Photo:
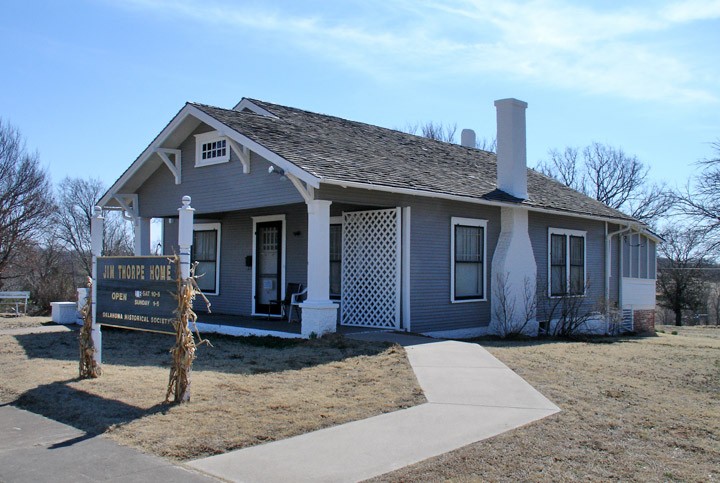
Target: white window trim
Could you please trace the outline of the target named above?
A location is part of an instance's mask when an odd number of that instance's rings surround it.
[[[461,217],[451,217],[450,236],[451,234],[450,259],[450,297],[451,303],[463,303],[486,302],[488,289],[487,284],[487,220]],[[478,227],[483,228],[483,296],[480,298],[471,298],[455,299],[455,229],[456,225]]]
[[[218,131],[212,131],[195,135],[195,167],[201,167],[225,163],[230,161],[230,153],[231,147],[227,137],[220,135]],[[221,140],[226,140],[226,154],[225,156],[202,160],[202,148],[203,144]]]
[[[570,288],[570,248],[569,244],[570,236],[582,237],[584,242],[583,265],[584,278],[587,278],[587,231],[555,228],[550,227],[548,231],[547,262],[547,293],[549,298],[555,299],[565,297],[585,297],[587,294],[585,281],[583,281],[583,294],[569,294]],[[551,239],[552,235],[566,235],[566,295],[552,295],[551,266]]]
[[[198,231],[208,231],[215,230],[217,231],[216,250],[217,255],[216,262],[216,275],[215,286],[216,290],[213,292],[204,293],[205,295],[218,296],[220,293],[220,283],[221,261],[221,223],[217,222],[212,223],[195,223],[193,226],[193,232]]]
[[[257,248],[257,224],[265,222],[282,221],[281,254],[281,272],[280,276],[281,282],[281,299],[284,300],[286,293],[286,238],[287,234],[286,229],[286,218],[283,213],[282,215],[278,215],[258,216],[252,217],[253,222],[252,239],[252,271],[251,295],[250,293],[251,300],[252,316],[268,315],[264,313],[258,313],[256,309],[256,300],[255,296],[256,292]]]

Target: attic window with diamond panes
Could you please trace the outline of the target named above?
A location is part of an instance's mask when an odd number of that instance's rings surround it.
[[[196,149],[195,166],[198,167],[228,162],[230,158],[230,151],[227,140],[224,136],[220,136],[217,131],[208,132],[196,135]]]

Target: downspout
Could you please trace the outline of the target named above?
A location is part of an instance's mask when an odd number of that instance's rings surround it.
[[[610,279],[612,267],[611,260],[611,241],[613,236],[619,235],[632,230],[629,225],[614,232],[608,233],[608,223],[605,221],[606,241],[605,239],[606,251],[606,269],[605,292],[605,311],[606,317],[609,312],[610,306],[609,298],[610,294]],[[618,267],[618,302],[621,309],[622,305],[621,295],[622,293],[622,246],[619,246],[619,259],[620,263]]]

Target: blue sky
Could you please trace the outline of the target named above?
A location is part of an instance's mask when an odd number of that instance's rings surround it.
[[[720,139],[720,0],[609,2],[443,0],[323,1],[134,0],[60,1],[4,0],[0,20],[0,52],[3,62],[0,78],[0,116],[18,126],[32,149],[37,149],[56,183],[66,176],[93,176],[111,184],[188,100],[229,108],[245,96],[393,128],[431,120],[475,129],[479,138],[495,135],[494,99],[515,97],[528,102],[528,164],[533,167],[552,148],[586,145],[594,141],[618,146],[650,166],[653,180],[682,185],[696,170],[695,161],[714,155],[709,143]]]

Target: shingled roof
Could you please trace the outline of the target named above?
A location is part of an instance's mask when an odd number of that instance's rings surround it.
[[[246,99],[274,116],[261,115],[247,110],[232,110],[194,103],[190,104],[232,129],[260,144],[323,182],[336,184],[349,183],[394,189],[407,189],[422,193],[450,195],[492,202],[514,203],[530,207],[618,220],[636,222],[633,218],[584,195],[532,169],[528,169],[528,199],[520,200],[498,189],[496,185],[497,162],[495,153],[429,139],[390,129],[252,99]]]

